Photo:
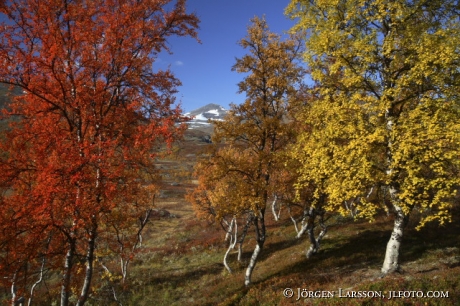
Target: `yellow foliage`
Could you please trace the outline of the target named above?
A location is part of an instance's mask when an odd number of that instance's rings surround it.
[[[254,18],[248,30],[248,35],[240,41],[240,45],[249,53],[238,60],[231,70],[248,74],[238,85],[240,93],[246,93],[246,101],[240,105],[232,105],[231,110],[225,120],[214,122],[215,130],[209,155],[197,164],[195,174],[198,179],[198,187],[187,196],[198,215],[220,219],[229,216],[237,216],[250,213],[255,216],[263,216],[268,199],[273,193],[283,189],[282,184],[292,179],[284,169],[284,160],[278,153],[284,150],[294,137],[295,133],[290,115],[290,103],[298,98],[305,72],[298,62],[298,57],[302,42],[294,36],[284,41],[277,35],[269,31],[264,19]]]
[[[312,92],[318,98],[298,113],[298,119],[312,126],[300,134],[291,155],[301,163],[299,187],[314,180],[329,197],[328,209],[344,212],[342,202],[360,197],[359,211],[361,215],[370,218],[382,207],[382,202],[364,200],[372,187],[393,191],[391,199],[393,205],[398,205],[407,215],[415,207],[424,213],[419,226],[431,221],[447,222],[460,184],[460,101],[458,95],[460,87],[460,25],[455,1],[393,1],[385,0],[363,1],[353,0],[323,1],[292,0],[285,12],[292,18],[297,18],[297,24],[292,30],[306,33],[306,51],[304,56],[316,85]]]

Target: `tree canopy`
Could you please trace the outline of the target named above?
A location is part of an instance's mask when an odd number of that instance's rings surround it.
[[[301,162],[301,185],[311,181],[321,182],[328,197],[328,210],[345,212],[343,202],[354,198],[360,215],[370,218],[387,203],[395,214],[395,227],[387,248],[387,255],[382,269],[384,273],[399,269],[398,252],[404,226],[412,209],[421,212],[420,227],[429,221],[447,222],[451,220],[451,208],[460,183],[459,170],[460,131],[459,118],[459,51],[460,27],[457,1],[359,1],[355,0],[315,1],[292,0],[286,12],[289,16],[298,20],[293,30],[306,32],[306,49],[304,56],[315,82],[314,93],[317,100],[305,107],[298,116],[312,127],[300,135],[293,156]],[[371,201],[368,195],[378,189],[389,202]]]
[[[77,300],[76,305],[83,305],[94,288],[91,284],[96,262],[105,256],[101,249],[116,251],[126,263],[126,250],[135,246],[146,213],[151,209],[155,188],[155,171],[154,166],[155,146],[174,141],[183,129],[175,124],[180,115],[180,109],[174,107],[174,96],[180,83],[170,71],[154,70],[156,57],[161,50],[168,50],[167,39],[171,36],[195,36],[199,20],[195,15],[186,13],[184,0],[172,1],[52,0],[46,1],[14,0],[1,7],[3,16],[0,30],[0,82],[21,88],[26,93],[16,98],[3,116],[17,116],[1,146],[0,179],[2,213],[0,217],[0,261],[1,281],[11,283],[13,300],[26,297],[32,298],[33,290],[26,292],[32,283],[28,273],[45,268],[56,269],[61,266],[61,305],[68,305],[71,298]]]

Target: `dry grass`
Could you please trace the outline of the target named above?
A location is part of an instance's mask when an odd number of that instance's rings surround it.
[[[188,204],[179,198],[174,201],[165,201],[158,204],[181,217],[176,219],[161,220],[151,225],[151,241],[145,250],[151,249],[150,258],[140,258],[131,274],[134,286],[127,293],[127,305],[283,305],[292,303],[306,305],[455,305],[460,304],[460,252],[457,246],[460,232],[460,225],[458,221],[441,228],[430,226],[418,232],[414,230],[414,224],[409,224],[404,241],[401,257],[405,273],[390,275],[381,279],[380,268],[383,261],[385,247],[391,231],[392,220],[382,215],[373,223],[357,222],[339,217],[331,218],[329,231],[323,242],[322,249],[315,257],[308,259],[303,255],[308,245],[305,239],[295,239],[292,225],[288,219],[277,222],[268,217],[268,238],[253,275],[253,285],[246,289],[243,285],[244,269],[254,246],[254,236],[249,236],[244,249],[244,263],[236,262],[236,253],[230,255],[230,264],[235,273],[229,275],[223,267],[222,260],[226,247],[223,241],[224,234],[219,228],[196,220]],[[341,287],[344,291],[357,290],[375,290],[384,292],[388,295],[388,291],[411,290],[427,292],[431,290],[449,291],[449,298],[441,299],[414,298],[386,299],[349,299],[345,298],[321,299],[286,299],[282,294],[285,288],[316,290],[336,291]]]
[[[402,247],[401,261],[404,272],[381,278],[380,268],[383,262],[385,248],[392,229],[392,220],[383,214],[372,223],[335,216],[329,219],[329,230],[317,255],[309,259],[305,258],[305,250],[309,246],[306,238],[296,239],[292,224],[285,214],[281,221],[275,222],[271,216],[267,216],[267,226],[268,236],[253,275],[253,284],[247,289],[243,284],[245,268],[255,244],[252,232],[245,244],[242,264],[236,261],[236,252],[230,255],[229,261],[234,273],[229,275],[221,262],[227,247],[223,240],[224,234],[220,227],[196,220],[190,205],[184,201],[183,196],[187,189],[193,187],[191,178],[174,187],[167,180],[165,187],[169,196],[158,200],[157,206],[176,214],[178,218],[153,221],[149,230],[149,243],[145,247],[145,254],[137,262],[131,273],[134,286],[128,289],[125,296],[126,305],[283,305],[291,304],[316,305],[460,305],[460,251],[457,244],[460,234],[460,213],[456,212],[456,221],[441,228],[431,224],[420,231],[415,230],[416,216],[408,225]],[[449,298],[439,299],[415,298],[384,299],[362,298],[309,298],[296,301],[296,297],[289,299],[283,296],[284,288],[300,289],[337,291],[340,287],[346,292],[353,290],[374,290],[384,292],[388,298],[389,291],[412,290],[427,292],[431,290],[449,291]],[[194,131],[188,137],[187,145],[181,145],[177,158],[170,161],[171,165],[192,166],[198,150],[203,148],[199,131]]]
[[[408,226],[402,248],[401,260],[404,272],[381,278],[380,269],[384,256],[384,250],[392,228],[392,219],[382,214],[372,223],[334,216],[329,219],[329,230],[323,241],[320,252],[309,260],[305,256],[305,250],[309,246],[306,237],[296,240],[293,226],[285,213],[277,223],[267,214],[267,240],[253,275],[253,284],[247,289],[243,284],[245,268],[255,244],[253,232],[248,237],[245,245],[242,264],[236,261],[236,252],[230,255],[229,261],[234,273],[230,274],[225,270],[222,261],[227,245],[223,242],[224,234],[219,226],[196,220],[191,205],[183,201],[186,190],[193,187],[191,178],[170,175],[163,182],[161,195],[156,202],[157,209],[166,211],[172,215],[153,218],[144,235],[144,243],[136,259],[132,262],[128,284],[123,288],[118,288],[118,298],[126,305],[353,305],[460,305],[460,252],[458,243],[460,235],[460,212],[456,213],[454,222],[440,228],[432,224],[419,231],[414,230],[416,219]],[[383,292],[387,295],[393,290],[449,291],[449,298],[439,299],[415,298],[384,299],[364,298],[302,298],[297,300],[297,288],[313,291],[324,290],[331,291],[370,290]],[[181,146],[177,157],[159,161],[165,174],[193,165],[198,146],[203,146],[196,130],[189,138],[188,146]],[[87,305],[118,305],[108,297],[103,300],[91,300]],[[286,288],[292,288],[295,294],[294,298],[285,298],[282,291]]]

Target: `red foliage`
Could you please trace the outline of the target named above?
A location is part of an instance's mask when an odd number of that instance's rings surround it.
[[[110,242],[110,237],[117,237],[119,232],[136,225],[139,217],[152,203],[152,191],[145,186],[152,183],[154,147],[160,144],[170,144],[183,130],[175,124],[180,118],[180,108],[172,108],[177,86],[181,84],[170,71],[153,71],[155,56],[162,50],[168,50],[166,39],[171,35],[196,37],[198,22],[196,15],[185,13],[185,0],[180,0],[168,11],[170,0],[133,1],[129,0],[46,0],[12,0],[0,9],[7,18],[0,26],[0,82],[22,87],[25,94],[15,100],[4,116],[16,116],[6,140],[1,144],[0,185],[2,189],[0,221],[0,261],[1,281],[19,274],[26,278],[26,271],[44,256],[58,261],[48,263],[48,268],[66,262],[63,272],[61,303],[67,304],[75,260],[83,258],[86,266],[86,280],[91,272],[98,245]],[[81,305],[86,301],[89,285],[84,284],[79,299]],[[117,231],[115,235],[110,235],[110,230]]]

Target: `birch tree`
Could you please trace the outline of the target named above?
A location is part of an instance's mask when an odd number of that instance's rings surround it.
[[[39,270],[42,262],[53,269],[61,266],[60,305],[68,305],[72,297],[77,305],[83,305],[91,295],[97,252],[103,242],[120,240],[120,230],[136,229],[138,221],[151,209],[153,195],[147,186],[155,183],[153,161],[156,144],[170,144],[181,132],[182,128],[176,126],[181,110],[174,107],[174,96],[180,83],[170,71],[154,70],[156,55],[163,50],[169,50],[166,43],[169,36],[195,36],[199,18],[186,12],[185,1],[155,0],[138,1],[122,0],[45,0],[12,0],[1,6],[2,20],[0,28],[0,82],[21,88],[25,94],[14,100],[5,116],[17,116],[0,148],[4,153],[0,161],[0,185],[5,191],[0,199],[2,207],[0,229],[5,235],[1,237],[0,266],[1,280],[23,278],[22,285],[27,287],[27,264],[35,260]],[[137,244],[136,231],[131,237],[130,249]],[[46,261],[40,260],[44,254],[54,254]],[[121,250],[120,255],[122,259],[127,255]],[[118,223],[111,227],[105,224]]]
[[[282,164],[276,157],[277,152],[284,149],[292,139],[292,128],[289,122],[289,102],[297,97],[297,91],[301,85],[305,71],[299,64],[298,57],[301,47],[301,41],[293,36],[285,40],[270,31],[265,19],[256,17],[249,28],[247,36],[240,41],[240,46],[247,50],[248,54],[236,60],[233,70],[248,75],[238,85],[240,93],[245,93],[247,98],[241,105],[232,105],[229,115],[222,121],[214,121],[215,131],[212,139],[214,151],[196,167],[199,180],[208,181],[195,191],[195,199],[199,199],[199,195],[207,195],[196,202],[197,210],[203,209],[214,212],[218,219],[227,215],[231,218],[245,216],[242,220],[250,220],[250,224],[255,231],[256,245],[245,273],[245,285],[251,284],[251,276],[266,239],[265,213],[270,200],[277,190],[273,180],[275,172],[282,168]]]
[[[311,130],[300,135],[294,155],[302,164],[300,171],[303,182],[321,182],[328,199],[327,209],[346,213],[343,202],[358,198],[355,208],[359,216],[371,218],[385,206],[365,198],[373,190],[383,190],[390,202],[390,209],[394,217],[394,228],[387,246],[382,270],[384,274],[400,270],[399,252],[405,226],[412,211],[416,209],[422,214],[418,227],[435,220],[441,224],[451,221],[453,198],[458,191],[460,134],[459,117],[459,36],[458,1],[392,1],[384,0],[362,1],[354,0],[318,1],[292,0],[286,14],[298,20],[293,31],[306,31],[306,50],[304,56],[316,85],[315,89],[316,101],[304,109],[298,117],[311,124]]]

